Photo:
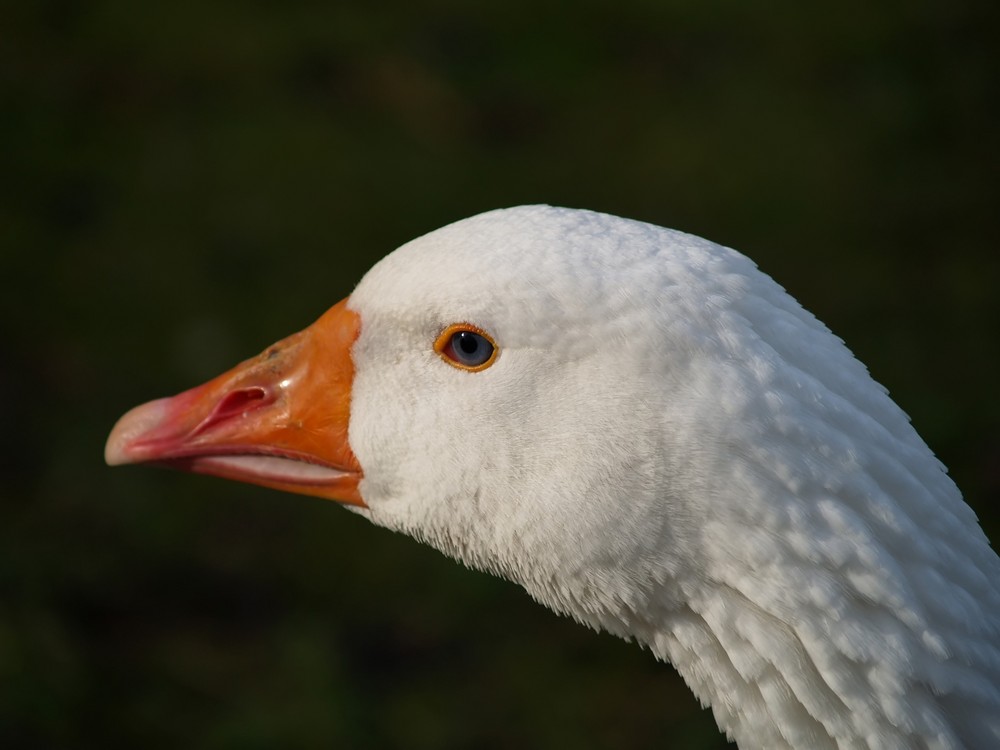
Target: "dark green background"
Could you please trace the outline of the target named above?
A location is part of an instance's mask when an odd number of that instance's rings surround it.
[[[464,569],[408,539],[372,527],[333,504],[205,478],[102,465],[103,440],[116,418],[131,405],[194,385],[307,323],[348,292],[367,267],[403,241],[450,221],[493,207],[538,201],[599,209],[691,231],[742,249],[840,334],[894,395],[950,470],[994,539],[1000,538],[998,155],[996,2],[628,2],[226,3],[11,2],[0,14],[0,388],[0,478],[0,747],[11,748],[555,748],[718,748],[725,744],[673,671],[639,649],[550,615],[513,586]]]

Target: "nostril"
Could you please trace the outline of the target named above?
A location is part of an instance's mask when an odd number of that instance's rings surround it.
[[[230,391],[218,402],[212,412],[192,431],[191,435],[198,435],[232,418],[237,417],[254,409],[268,405],[274,401],[268,388],[257,386]]]
[[[254,403],[262,401],[267,397],[267,391],[261,387],[252,387],[229,392],[219,403],[213,413],[213,420],[223,419],[240,414],[261,404]]]

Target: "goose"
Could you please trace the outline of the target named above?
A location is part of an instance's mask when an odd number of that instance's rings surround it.
[[[479,214],[412,240],[376,264],[349,295],[309,326],[202,386],[131,409],[115,425],[106,444],[107,464],[151,463],[338,501],[378,525],[410,535],[469,565],[514,580],[541,604],[593,628],[633,640],[674,665],[729,738],[748,748],[1000,748],[1000,560],[952,480],[896,404],[839,339],[743,254],[695,236],[594,211],[526,205]]]

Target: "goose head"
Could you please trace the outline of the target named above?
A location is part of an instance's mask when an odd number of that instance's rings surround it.
[[[448,226],[402,246],[371,269],[351,295],[307,328],[200,388],[135,408],[119,421],[106,444],[109,464],[154,462],[336,500],[379,525],[407,533],[468,564],[514,580],[538,601],[593,627],[637,640],[676,666],[725,731],[747,747],[911,746],[915,737],[932,737],[928,746],[953,747],[1000,736],[1000,650],[1000,562],[953,484],[901,411],[839,340],[742,254],[691,235],[592,212],[532,206],[489,212]]]

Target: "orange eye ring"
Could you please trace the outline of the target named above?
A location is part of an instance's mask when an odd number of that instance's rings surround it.
[[[434,343],[434,350],[446,363],[458,369],[473,372],[479,372],[488,368],[495,362],[499,354],[499,348],[490,334],[477,326],[467,323],[451,324],[443,330]],[[482,347],[482,351],[468,351],[467,348],[473,344]]]

